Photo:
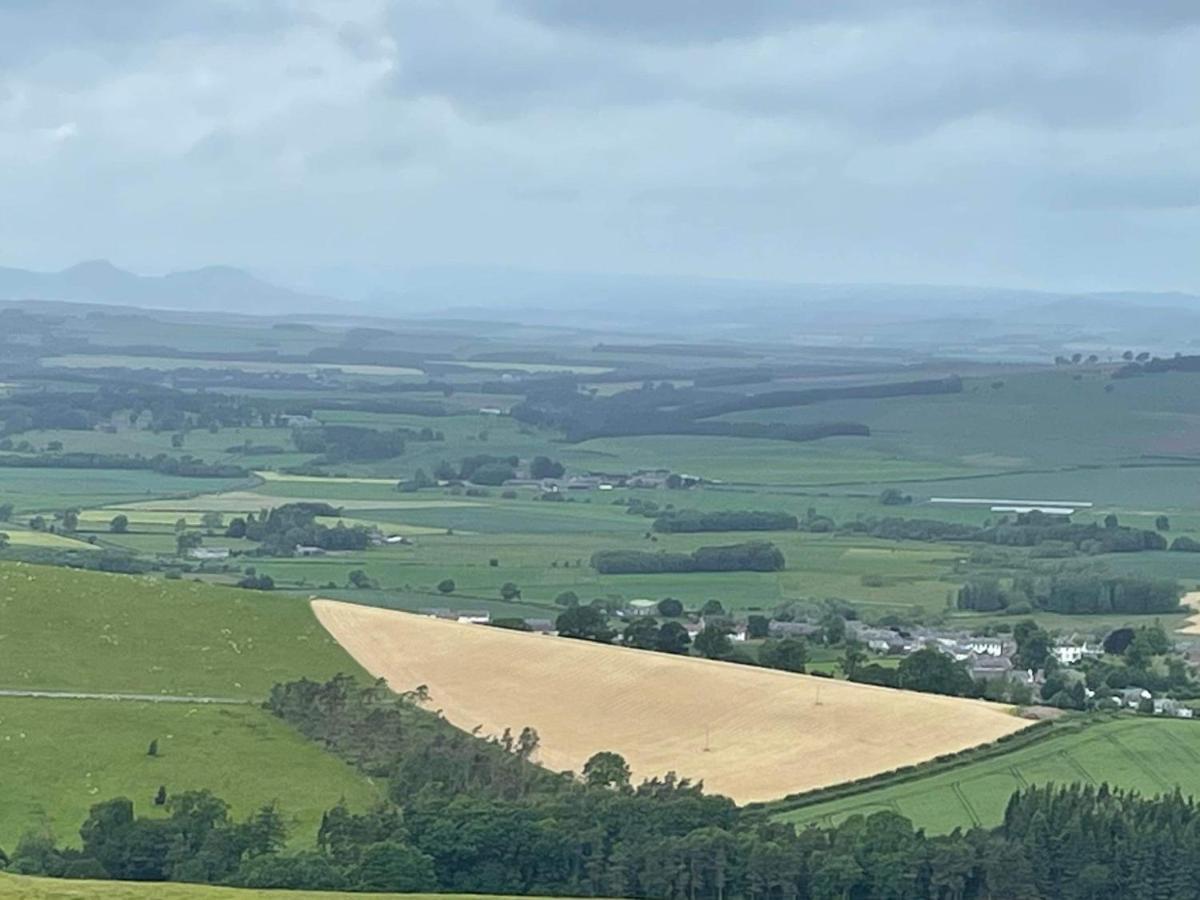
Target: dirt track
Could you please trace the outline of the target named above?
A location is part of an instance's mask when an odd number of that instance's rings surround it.
[[[401,691],[427,684],[432,697],[429,709],[440,709],[451,723],[468,730],[480,725],[487,735],[531,725],[541,734],[540,762],[555,770],[578,770],[594,751],[616,750],[629,761],[636,779],[676,771],[740,802],[759,801],[866,776],[986,742],[1030,725],[1005,706],[876,687],[453,622],[327,600],[314,600],[312,606],[320,622],[363,667]]]

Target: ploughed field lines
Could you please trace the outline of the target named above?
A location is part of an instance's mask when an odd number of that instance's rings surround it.
[[[593,753],[607,749],[624,755],[637,779],[675,771],[739,802],[763,801],[884,772],[991,741],[1029,725],[1008,706],[909,692],[718,662],[464,624],[327,600],[315,600],[312,606],[320,622],[362,666],[400,692],[426,684],[432,697],[428,705],[465,731],[480,727],[485,735],[532,725],[541,737],[538,760],[551,769],[578,771]]]

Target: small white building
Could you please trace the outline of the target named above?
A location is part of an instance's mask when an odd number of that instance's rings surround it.
[[[196,547],[188,551],[188,556],[193,559],[200,561],[215,561],[226,560],[230,557],[231,553],[230,549],[226,547]]]
[[[966,647],[973,653],[983,656],[989,656],[998,657],[1003,655],[1004,645],[1003,641],[997,637],[971,637],[965,643]]]
[[[478,624],[488,624],[491,620],[490,612],[483,610],[463,610],[458,612],[457,617],[457,622],[461,623]]]
[[[649,599],[640,598],[631,600],[623,612],[625,616],[633,618],[644,617],[654,615],[657,610],[657,603]]]

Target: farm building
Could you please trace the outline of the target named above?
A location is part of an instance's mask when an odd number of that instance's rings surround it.
[[[768,635],[773,638],[792,637],[810,637],[821,633],[821,626],[806,622],[786,622],[772,620],[768,626]]]
[[[627,607],[623,610],[623,614],[628,617],[647,617],[655,614],[657,610],[657,605],[655,601],[647,599],[635,599],[630,601]]]
[[[1007,678],[1014,668],[1012,660],[1005,656],[997,656],[984,654],[972,657],[969,663],[969,670],[972,678],[986,680],[1001,678]]]
[[[197,547],[188,551],[188,556],[192,559],[199,561],[209,561],[226,560],[230,557],[231,553],[230,549],[226,547]]]
[[[485,610],[463,610],[458,612],[457,617],[457,621],[461,623],[482,624],[488,624],[491,620],[491,615],[489,611]]]

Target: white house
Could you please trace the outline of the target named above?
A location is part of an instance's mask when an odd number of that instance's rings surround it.
[[[997,637],[972,637],[965,642],[966,647],[974,654],[998,657],[1003,655],[1004,645],[1002,640]]]
[[[630,601],[624,612],[625,615],[631,617],[644,617],[653,615],[657,610],[657,605],[655,601],[648,599],[635,599]]]
[[[189,550],[188,555],[190,558],[201,561],[224,560],[228,559],[232,553],[228,547],[197,547]]]
[[[488,624],[491,619],[490,612],[483,610],[461,610],[457,616],[457,622],[461,623],[480,624]]]
[[[1055,659],[1062,665],[1071,665],[1079,662],[1086,656],[1093,656],[1098,654],[1098,650],[1086,643],[1077,645],[1078,644],[1057,644],[1051,651]]]

